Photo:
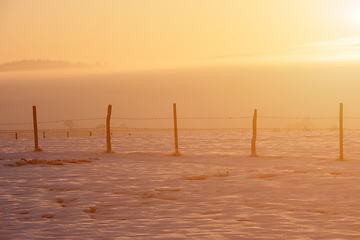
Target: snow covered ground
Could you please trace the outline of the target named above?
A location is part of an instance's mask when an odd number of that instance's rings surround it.
[[[39,144],[44,152],[33,152],[33,142],[26,139],[13,140],[5,139],[0,140],[0,233],[1,239],[178,239],[360,239],[360,181],[359,132],[345,132],[344,154],[346,161],[338,161],[338,132],[310,132],[270,132],[258,133],[258,158],[249,158],[251,133],[191,132],[180,132],[179,147],[183,156],[177,157],[169,156],[173,151],[172,133],[149,132],[114,135],[112,141],[114,154],[103,153],[106,147],[105,137],[40,138]]]

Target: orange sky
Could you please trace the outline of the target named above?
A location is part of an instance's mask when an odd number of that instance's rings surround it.
[[[219,55],[224,56],[238,53],[259,52],[307,44],[313,44],[360,35],[360,1],[352,0],[229,0],[114,0],[101,1],[89,0],[64,0],[60,1],[50,0],[0,0],[0,63],[8,61],[27,59],[45,59],[95,62],[98,61],[125,68],[133,66],[148,65],[160,62],[184,62]]]

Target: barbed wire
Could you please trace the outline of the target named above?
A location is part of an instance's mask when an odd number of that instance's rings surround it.
[[[180,140],[191,140],[212,141],[251,141],[251,139],[232,139],[216,138],[195,138],[190,137],[186,138],[177,138]]]
[[[32,148],[35,146],[31,145],[25,145],[21,146],[0,146],[1,149],[10,149],[25,148]]]
[[[179,150],[250,150],[250,148],[233,148],[229,147],[225,148],[213,147],[209,148],[211,147],[179,147]]]
[[[87,130],[91,130],[96,132],[97,131],[102,131],[107,128],[103,127],[105,128],[71,128],[73,129],[62,128],[44,129],[38,129],[38,132],[43,132],[50,131],[48,132],[57,131],[67,132],[78,131]],[[32,132],[35,130],[31,129],[26,129],[22,130],[19,129],[15,130],[0,130],[0,132]]]
[[[46,141],[65,141],[82,140],[87,140],[91,139],[92,140],[103,139],[107,138],[104,136],[93,136],[89,137],[85,137],[87,138],[81,137],[83,138],[75,137],[68,137],[48,138],[39,138],[37,139],[41,142]],[[10,140],[17,141],[34,141],[33,137],[32,139],[12,139]]]
[[[274,132],[280,132],[285,131],[283,132],[296,131],[306,132],[319,131],[339,131],[339,129],[329,128],[313,128],[309,129],[299,128],[257,128],[257,130],[269,131]],[[178,131],[241,131],[250,130],[254,128],[247,128],[178,128]],[[74,132],[87,130],[96,132],[99,131],[103,131],[107,128],[93,128],[87,127],[89,128],[77,128],[69,129],[63,128],[43,129],[39,129],[38,132],[57,132],[55,131],[64,132]],[[125,127],[127,128],[121,127],[111,127],[111,129],[119,131],[136,131],[134,130],[141,131],[174,131],[174,128],[135,128]],[[9,130],[0,130],[0,133],[14,133],[29,132],[33,132],[33,129],[11,129]],[[344,131],[360,131],[360,129],[344,128]]]
[[[239,116],[235,117],[229,116],[231,117],[179,117],[176,119],[181,120],[227,120],[246,119],[250,119],[254,117],[250,116]],[[259,116],[256,118],[263,119],[317,119],[339,119],[339,117],[297,117],[275,116]],[[110,119],[117,120],[173,120],[173,118],[171,117],[114,117]],[[57,120],[45,121],[41,121],[37,124],[57,123],[71,121],[84,121],[99,120],[103,120],[107,119],[103,117],[101,118],[91,118],[71,119]],[[26,122],[22,123],[0,123],[0,125],[31,125],[34,123],[32,122]],[[360,119],[360,117],[342,117],[345,119]]]
[[[41,129],[37,130],[40,132],[49,131],[69,131],[67,132],[76,131],[88,130],[97,131],[102,131],[107,128],[103,127],[104,128],[91,128],[87,127],[89,128],[74,128],[70,129],[66,128],[52,129]]]
[[[230,139],[212,138],[181,138],[180,136],[179,140],[211,140],[228,141],[241,141],[245,139]],[[112,136],[112,138],[132,139],[174,139],[174,137],[141,137],[130,136],[130,137]],[[246,139],[250,141],[252,139]]]
[[[242,119],[246,119],[253,118],[250,116],[248,117],[179,117],[176,119],[181,120],[220,120],[225,119],[229,120]],[[175,118],[165,117],[161,118],[113,118],[111,119],[120,120],[172,120]]]
[[[44,138],[39,138],[39,141],[63,141],[84,140],[91,140],[106,139],[106,137],[104,136],[92,136],[90,137],[82,138],[76,137],[72,137]],[[211,138],[188,138],[184,137],[186,138],[177,138],[180,140],[187,140],[208,141],[217,141],[238,142],[249,142],[253,139],[247,138],[249,139],[239,139]],[[318,142],[318,140],[298,140],[300,139],[293,140],[271,139],[257,139],[257,142]],[[163,139],[167,139],[174,140],[174,137],[126,137],[112,136],[111,139]],[[10,140],[17,141],[34,141],[33,137],[32,139],[12,139]],[[320,142],[339,142],[339,140],[323,140]],[[360,143],[360,141],[349,141],[345,140],[342,142],[353,143]]]
[[[33,123],[0,123],[0,125],[30,125],[31,124],[32,126]]]
[[[132,149],[130,148],[141,149],[151,149],[166,150],[174,150],[174,148],[172,147],[156,147],[140,146],[134,146],[118,145],[112,145],[112,147],[117,148],[125,148]]]
[[[26,130],[22,130],[16,129],[18,130],[0,130],[0,133],[14,133],[19,132],[17,133],[26,132],[32,132],[35,130],[28,130],[24,129]]]
[[[360,131],[360,129],[352,129],[344,128],[344,131]]]
[[[92,147],[90,148],[97,147],[101,147],[106,148],[106,145],[65,145],[39,145],[40,148],[74,148],[72,147],[79,148],[87,148]],[[161,149],[168,150],[172,150],[175,148],[167,147],[152,147],[140,146],[142,147],[134,146],[130,146],[116,145],[112,145],[113,149],[114,148],[118,147],[131,149],[132,148],[154,149]],[[12,149],[13,148],[32,148],[35,146],[29,145],[25,145],[21,146],[0,146],[0,148]]]
[[[227,120],[246,119],[251,119],[254,117],[250,116],[243,116],[233,117],[229,116],[231,117],[179,117],[176,119],[181,120]],[[335,119],[339,119],[339,117],[296,117],[276,116],[257,116],[257,118],[270,119],[308,119],[312,120],[312,119],[316,120]],[[173,118],[171,117],[154,117],[156,118],[148,117],[149,118],[143,117],[125,117],[123,118],[119,117],[115,117],[111,119],[118,120],[173,120]],[[345,119],[360,119],[360,117],[342,117]]]
[[[210,138],[177,138],[180,140],[192,140],[211,141],[226,141],[230,142],[234,141],[249,142],[253,139],[247,138],[249,139],[232,139]],[[258,137],[257,142],[257,143],[262,142],[319,142],[319,140],[305,140],[297,139],[291,140],[273,139],[259,139]],[[338,140],[323,140],[322,138],[321,142],[329,142],[336,143],[340,141]],[[342,142],[347,143],[360,143],[360,141],[349,141],[345,140]]]
[[[210,141],[251,141],[251,139],[234,139],[216,138],[200,138],[184,137],[180,137],[177,139],[182,140],[193,140]],[[174,139],[174,137],[132,137],[134,136],[129,137],[113,136],[111,137],[114,138],[131,139]]]
[[[53,123],[63,122],[72,121],[81,121],[96,120],[104,120],[107,118],[87,118],[85,119],[76,119],[60,120],[48,121],[38,122],[38,124]]]
[[[83,140],[87,140],[91,139],[92,140],[103,139],[107,138],[104,136],[93,136],[89,137],[85,137],[87,138],[81,137],[83,138],[73,137],[69,138],[71,137],[64,138],[66,137],[56,138],[39,138],[39,141],[44,141],[51,140],[49,141],[59,140],[64,141],[77,140],[75,141],[81,140],[79,141]]]
[[[138,137],[134,136],[128,137],[117,136],[113,136],[110,138],[114,138],[129,139],[174,139],[174,137],[152,137],[154,136],[148,137]]]
[[[230,150],[250,150],[250,148],[229,148],[231,147],[226,148],[222,148],[216,147],[217,148],[209,147],[179,147],[179,150]],[[118,145],[112,145],[112,148],[117,148],[138,149],[148,149],[169,150],[174,150],[174,148],[172,147],[158,147],[138,146]],[[78,148],[99,147],[106,147],[106,145],[95,145],[97,146],[91,145],[43,145],[39,145],[40,148],[65,148],[74,147]],[[25,148],[29,147],[30,148],[34,146],[30,145],[24,145],[22,146],[0,146],[0,148],[5,148],[9,149],[14,148]]]
[[[92,147],[90,148],[97,147],[101,147],[106,148],[106,145],[95,145],[97,146],[93,145],[39,145],[39,148],[75,148],[73,147],[78,148],[87,148]],[[30,147],[34,147],[32,146],[27,146]]]
[[[132,117],[124,118],[114,117],[110,119],[115,120],[169,120],[174,118],[149,118],[151,117],[147,118],[130,118]]]
[[[360,119],[360,117],[342,117],[345,119]]]
[[[182,150],[245,150],[249,151],[252,149],[249,147],[245,148],[235,147],[226,147],[222,148],[218,147],[180,147],[177,149]],[[95,145],[97,146],[91,145],[39,145],[40,148],[89,148],[98,147],[104,148],[107,146],[105,145]],[[156,147],[138,146],[116,145],[112,145],[112,148],[116,148],[137,149],[146,149],[169,150],[174,150],[174,148],[172,147]],[[266,148],[258,147],[257,150],[266,151],[302,151],[307,150],[309,149],[301,148]],[[31,145],[24,145],[20,146],[0,146],[0,148],[10,149],[19,148],[33,148],[33,146]],[[338,150],[326,149],[321,149],[316,151],[325,152],[338,152]],[[356,153],[359,151],[348,151],[346,152],[352,153]]]
[[[212,131],[215,130],[248,130],[253,128],[178,128],[179,131],[188,131],[201,130],[199,131],[206,130]],[[112,127],[112,129],[116,129],[127,130],[127,131],[132,130],[142,130],[147,131],[151,130],[156,131],[174,131],[174,128],[130,128],[116,127]]]
[[[37,122],[37,124],[54,123],[64,122],[71,121],[79,121],[96,120],[104,120],[107,118],[87,118],[85,119],[74,119],[62,120],[58,120]],[[0,125],[31,125],[34,123],[32,122],[29,122],[25,123],[0,123]]]
[[[261,150],[265,151],[263,150],[274,151],[272,150],[279,151],[306,151],[310,149],[303,148],[299,149],[291,148],[269,148],[257,147],[257,150]],[[316,151],[325,152],[336,152],[340,151],[338,149],[334,150],[326,149],[316,149]]]
[[[185,120],[224,120],[231,119],[229,120],[242,119],[250,119],[254,117],[250,116],[242,116],[240,117],[179,117],[176,119]],[[308,119],[312,120],[312,119],[316,120],[333,119],[339,119],[339,117],[299,117],[273,116],[257,116],[257,118],[270,119]],[[174,120],[172,119],[174,118],[170,117],[144,118],[139,117],[135,118],[136,117],[132,118],[131,117],[125,118],[116,117],[111,119],[122,120]],[[360,119],[360,117],[342,117],[345,119]]]
[[[274,139],[259,139],[258,137],[257,142],[319,142],[319,140],[304,140],[298,139],[290,140]],[[325,140],[321,139],[321,142],[339,142],[339,140]],[[346,142],[348,141],[343,141]]]
[[[280,117],[264,116],[259,116],[256,118],[269,119],[308,119],[312,120],[315,119],[313,120],[320,119],[318,120],[323,119],[321,120],[326,119],[337,119],[340,117]]]
[[[180,117],[176,119],[185,120],[221,120],[225,119],[227,120],[244,119],[250,119],[254,117],[249,116],[245,116],[243,117]]]
[[[303,128],[256,128],[259,130],[263,130],[280,131],[278,130],[283,131],[300,131],[304,132],[319,131],[334,131],[334,129],[332,128],[309,128],[311,129]],[[250,129],[252,129],[251,127]],[[337,128],[336,130],[338,130]]]
[[[180,137],[179,140],[185,140],[208,141],[215,141],[236,142],[250,142],[251,138],[244,139],[234,138],[208,138]],[[85,140],[93,140],[104,139],[107,137],[103,136],[93,136],[89,137],[85,137],[87,138],[81,137],[82,138],[77,137],[73,137],[43,138],[39,138],[39,141],[62,141]],[[165,137],[143,136],[111,136],[112,139],[169,139],[173,140],[175,138],[173,137]],[[258,143],[265,142],[318,142],[318,140],[306,140],[298,139],[294,140],[290,139],[264,139],[258,138],[257,141]],[[338,140],[323,140],[322,138],[321,142],[327,142],[336,143],[340,141]],[[34,141],[34,139],[17,139],[13,141]],[[360,141],[358,141],[344,140],[345,143],[360,143]]]
[[[296,128],[256,128],[260,131],[270,131],[274,132],[281,131],[299,131],[303,132],[320,131],[339,131],[335,128],[306,128],[297,126]],[[39,138],[40,144],[46,144],[47,141],[81,141],[105,139],[105,136],[92,136],[88,137],[79,137],[43,138]],[[236,151],[243,150],[250,151],[251,147],[211,147],[211,144],[207,144],[203,147],[186,147],[186,142],[184,147],[179,147],[179,150],[222,150],[227,151],[232,150]],[[234,138],[214,138],[180,137],[179,140],[212,141],[235,142],[250,142],[252,139]],[[63,145],[59,144],[55,145],[41,145],[42,148],[101,148],[105,148],[107,144],[100,144],[96,142],[92,145],[88,145],[85,141],[82,145]],[[102,131],[107,128],[105,126],[100,128],[59,128],[39,129],[38,132],[48,132],[59,131],[63,132],[92,131]],[[179,131],[250,131],[254,128],[249,127],[247,128],[178,128]],[[179,117],[178,120],[225,120],[252,119],[252,116],[244,116],[240,117]],[[140,146],[122,145],[118,142],[112,145],[113,148],[130,149],[174,150],[174,147]],[[258,116],[259,119],[297,119],[322,120],[339,119],[339,117],[292,117]],[[120,127],[111,127],[112,130],[129,131],[174,131],[174,128],[142,128]],[[307,151],[312,148],[279,148],[265,147],[257,146],[258,151]],[[174,139],[174,137],[150,136],[112,136],[112,138],[117,139]],[[286,139],[258,139],[257,142],[319,142],[318,140]],[[59,120],[38,122],[38,124],[63,123],[70,121],[80,121],[103,120],[107,118],[87,118],[83,119],[77,119]],[[174,120],[170,117],[152,118],[124,118],[116,117],[112,120]],[[27,146],[0,146],[0,148],[10,149],[13,148],[32,148],[32,145]],[[1,126],[22,125],[32,125],[33,123],[2,123]],[[33,130],[0,130],[0,132],[33,132]],[[315,149],[319,152],[338,152],[338,149]],[[345,128],[344,131],[360,131],[360,129],[349,128]],[[328,142],[335,143],[340,140],[321,140],[321,142]],[[35,139],[18,139],[15,141],[20,141],[29,142]],[[358,120],[360,117],[344,117],[344,119],[351,119]],[[345,139],[344,143],[360,143],[360,141],[346,141]],[[359,153],[360,151],[345,151],[349,153]]]
[[[279,131],[277,130],[284,131],[293,131],[293,130],[306,132],[317,131],[321,130],[332,131],[335,129],[331,128],[313,128],[309,129],[299,128],[256,128],[259,130],[264,130]],[[247,128],[178,128],[179,131],[219,131],[238,130],[251,130],[254,128],[249,127]],[[124,127],[110,127],[113,129],[118,129],[126,131],[136,130],[140,130],[149,131],[149,130],[156,131],[172,131],[175,129],[173,128],[140,128]],[[360,129],[343,129],[346,130],[356,130],[360,131]]]
[[[346,151],[346,153],[360,153],[360,151]]]

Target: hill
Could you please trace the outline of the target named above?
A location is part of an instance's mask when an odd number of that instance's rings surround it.
[[[40,59],[36,60],[32,59],[28,60],[27,59],[25,60],[7,62],[0,64],[0,72],[17,71],[39,70],[54,69],[74,69],[95,68],[102,67],[101,63],[97,62],[94,64],[90,64],[81,62],[71,63],[69,61],[55,60],[57,61],[51,60],[42,60]]]

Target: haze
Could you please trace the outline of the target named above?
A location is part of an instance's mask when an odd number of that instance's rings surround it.
[[[187,61],[210,56],[267,51],[302,44],[309,44],[339,39],[358,35],[360,23],[360,3],[355,0],[334,1],[322,0],[294,0],[290,1],[278,0],[269,1],[265,0],[246,1],[230,0],[169,1],[161,0],[134,0],[130,1],[118,0],[100,1],[90,0],[66,1],[40,0],[0,0],[0,62],[28,59],[59,59],[73,61],[104,62],[124,68],[132,66],[153,64],[157,62]]]
[[[30,71],[0,72],[0,100],[2,111],[1,122],[31,122],[31,106],[38,105],[39,121],[95,117],[105,117],[107,104],[112,104],[116,117],[172,117],[172,103],[178,103],[179,117],[204,117],[251,116],[255,108],[259,110],[259,115],[319,117],[338,116],[338,103],[343,102],[347,116],[358,116],[359,88],[360,39],[358,35],[360,26],[360,1],[299,0],[285,1],[279,0],[229,1],[207,0],[189,1],[141,0],[121,1],[83,1],[16,0],[12,1],[0,0],[0,63],[30,59],[44,59],[107,64],[111,67],[93,71]],[[353,122],[348,124],[355,127],[359,125]],[[337,121],[325,125],[329,127]],[[196,125],[188,122],[188,127]]]

